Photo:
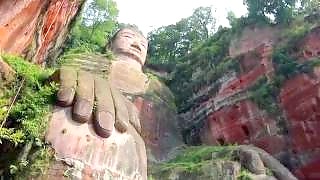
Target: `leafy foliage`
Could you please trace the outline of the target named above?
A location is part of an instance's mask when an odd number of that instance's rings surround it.
[[[186,55],[202,41],[208,39],[215,29],[215,24],[216,20],[212,15],[211,7],[200,7],[195,10],[191,16],[183,19],[173,25],[161,27],[153,31],[148,34],[149,46],[148,50],[149,52],[148,59],[149,57],[148,64],[169,64],[173,67],[180,59],[180,58]]]
[[[252,180],[251,176],[250,176],[252,173],[246,169],[244,169],[242,168],[238,177],[236,178],[239,180]]]
[[[276,99],[279,92],[279,90],[272,81],[272,83],[269,83],[266,78],[261,78],[250,90],[251,94],[252,92],[252,96],[251,98],[260,108],[265,110],[270,114],[275,115],[279,109],[279,108],[277,105],[277,99]]]
[[[96,51],[101,52],[105,50],[106,43],[111,36],[116,30],[118,25],[116,20],[118,13],[116,2],[112,0],[94,0],[92,1],[87,1],[81,14],[76,20],[70,34],[70,37],[67,45],[66,50],[67,51],[71,50],[79,52],[92,52]]]
[[[9,116],[9,120],[15,123],[19,124],[17,129],[21,130],[24,134],[24,139],[30,139],[41,138],[47,124],[44,118],[49,110],[50,104],[52,104],[54,100],[54,96],[57,89],[56,85],[52,83],[48,84],[45,84],[45,80],[51,75],[53,71],[49,69],[45,70],[40,69],[39,67],[28,62],[18,57],[7,55],[3,55],[4,60],[17,72],[18,80],[25,79],[25,83],[24,87],[20,93],[16,102],[11,111]]]
[[[292,19],[296,3],[296,0],[244,0],[244,4],[246,4],[248,9],[249,15],[248,13],[249,18],[264,18],[270,16],[274,16],[276,22],[279,23],[289,23]]]
[[[178,63],[174,72],[172,80],[168,82],[170,89],[174,92],[176,99],[176,103],[179,111],[189,106],[188,98],[191,97],[193,92],[197,92],[199,90],[203,87],[209,84],[214,84],[226,72],[238,69],[238,62],[228,57],[228,50],[231,38],[231,33],[230,29],[222,28],[224,29],[219,29],[217,33],[196,47],[187,55],[181,58],[180,62]]]
[[[8,55],[2,55],[3,59],[16,71],[17,78],[12,87],[11,94],[17,95],[17,97],[6,121],[2,120],[3,126],[0,130],[0,139],[14,143],[16,147],[29,146],[31,148],[35,147],[41,150],[31,156],[34,158],[30,160],[26,159],[18,160],[20,159],[14,159],[17,161],[16,165],[11,165],[10,172],[15,173],[26,167],[33,167],[33,169],[24,172],[37,173],[41,173],[41,171],[36,172],[37,167],[41,169],[45,168],[42,162],[47,160],[43,158],[46,153],[45,146],[42,141],[48,122],[48,118],[47,116],[50,110],[50,106],[54,103],[57,86],[53,83],[47,83],[46,81],[53,71],[52,69],[43,70],[37,66],[30,63],[19,57]],[[17,90],[21,88],[21,92]]]
[[[300,13],[305,14],[309,14],[319,11],[320,7],[320,1],[318,0],[300,0],[300,7],[299,9]]]

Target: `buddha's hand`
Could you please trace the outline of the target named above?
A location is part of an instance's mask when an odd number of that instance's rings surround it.
[[[130,112],[128,110],[128,106],[122,94],[118,90],[111,87],[110,86],[107,80],[97,76],[89,72],[81,70],[78,71],[70,67],[63,67],[53,75],[53,79],[61,84],[57,95],[58,105],[66,107],[67,106],[73,106],[72,116],[74,120],[81,123],[85,123],[92,119],[95,131],[99,136],[107,138],[111,135],[114,126],[120,133],[126,132],[129,124]]]

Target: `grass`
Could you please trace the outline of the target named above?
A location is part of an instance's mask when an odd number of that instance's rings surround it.
[[[179,155],[174,159],[168,162],[164,163],[163,163],[158,167],[156,171],[165,172],[174,169],[178,168],[188,172],[196,172],[200,170],[202,166],[212,162],[213,159],[228,160],[233,159],[233,150],[236,148],[233,146],[196,146],[192,147],[189,147],[186,149]]]
[[[246,169],[242,168],[240,173],[238,177],[236,178],[239,180],[252,180],[252,178],[250,176],[251,173]]]

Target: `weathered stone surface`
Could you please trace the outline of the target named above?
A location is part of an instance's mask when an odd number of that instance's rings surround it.
[[[150,79],[148,87],[145,94],[141,95],[135,96],[133,101],[137,108],[139,113],[139,117],[141,124],[141,134],[146,144],[148,155],[148,160],[151,162],[157,162],[169,159],[174,157],[176,150],[180,148],[183,144],[181,135],[178,126],[177,115],[175,110],[174,103],[173,96],[169,89],[162,83],[156,79]]]
[[[132,119],[137,119],[134,123],[136,128],[141,134],[146,144],[149,162],[153,162],[153,163],[169,159],[174,157],[175,151],[183,144],[177,122],[177,114],[175,108],[173,95],[166,85],[161,82],[155,77],[148,78],[145,74],[140,71],[138,71],[129,64],[124,61],[113,61],[110,73],[110,82],[114,87],[119,89],[128,99],[134,103],[138,116],[138,117]]]
[[[147,88],[148,86],[148,79],[146,75],[140,71],[138,71],[132,67],[127,63],[124,61],[114,61],[112,64],[110,75],[111,84],[115,87],[119,89],[120,91],[131,94],[143,94]]]
[[[248,176],[252,179],[250,180],[277,180],[277,179],[271,176],[263,175],[264,174],[260,175],[257,175],[251,174]]]
[[[262,43],[258,47],[240,56],[239,60],[240,66],[240,72],[237,77],[231,79],[222,83],[217,94],[213,100],[215,105],[214,109],[217,110],[224,106],[233,104],[238,101],[229,103],[225,101],[230,101],[230,97],[231,98],[238,93],[242,92],[246,90],[257,82],[261,78],[266,76],[269,80],[272,75],[274,70],[272,62],[272,43]]]
[[[222,174],[223,180],[236,180],[239,175],[240,171],[240,167],[241,167],[239,163],[238,162],[226,161],[227,162],[223,162],[222,167],[222,172],[223,172]]]
[[[300,60],[302,61],[307,60],[311,58],[320,56],[320,42],[319,44],[320,36],[320,27],[315,27],[317,28],[312,29],[312,31],[305,37],[301,43],[301,50],[299,56],[301,57]]]
[[[78,0],[73,1],[65,0],[28,0],[24,1],[0,1],[0,13],[1,17],[0,24],[0,50],[9,53],[21,55],[27,55],[28,59],[39,64],[45,63],[44,61],[48,56],[55,57],[65,39],[68,32],[68,27],[71,21],[77,13],[81,5],[82,1]]]
[[[239,156],[241,164],[247,169],[251,172],[258,175],[267,173],[266,172],[266,170],[262,161],[259,156],[258,152],[249,149],[241,148],[239,150]]]
[[[251,100],[245,100],[231,106],[227,106],[213,113],[208,117],[207,126],[203,131],[202,136],[202,140],[204,143],[211,144],[239,143],[244,144],[249,143],[253,143],[258,145],[262,145],[268,152],[278,153],[284,148],[282,143],[275,147],[273,146],[272,142],[277,141],[282,138],[277,135],[277,131],[276,122],[272,119],[266,116]],[[258,143],[261,141],[270,142],[269,146],[264,143]],[[265,139],[264,137],[273,137],[269,139]],[[278,142],[282,142],[281,140]]]
[[[14,71],[7,63],[3,61],[1,57],[0,58],[0,84],[1,86],[1,82],[4,81],[9,81],[13,80],[15,72]]]
[[[229,49],[229,54],[233,57],[235,57],[239,55],[247,53],[247,52],[255,49],[261,45],[265,43],[268,43],[275,44],[280,41],[279,40],[280,30],[278,27],[267,27],[269,26],[261,27],[253,25],[252,26],[246,27],[239,38],[235,38],[231,44],[230,48]]]
[[[264,164],[266,168],[270,169],[276,178],[280,180],[297,180],[297,178],[283,165],[276,159],[271,155],[263,150],[262,149],[251,146],[247,146],[243,145],[239,148],[249,149],[253,150],[259,153],[259,155]]]
[[[320,158],[315,158],[317,159],[312,159],[308,161],[306,161],[304,165],[294,171],[294,172],[299,178],[300,179],[307,179],[305,180],[312,179],[320,179],[320,171],[319,173],[320,165]]]
[[[219,180],[236,180],[240,173],[240,169],[241,167],[239,163],[234,161],[224,161],[220,160],[214,161],[213,159],[212,161],[201,166],[199,170],[192,172],[179,167],[174,167],[169,170],[165,172],[161,171],[157,173],[152,174],[153,178],[158,180],[162,179],[175,180],[206,180],[210,179]]]
[[[55,109],[51,119],[46,137],[47,140],[55,151],[57,160],[67,164],[64,170],[69,172],[70,177],[81,179],[87,176],[91,179],[96,179],[100,177],[111,177],[114,179],[146,179],[147,167],[147,163],[145,146],[143,140],[133,127],[131,125],[126,133],[119,133],[115,128],[109,138],[103,138],[99,136],[94,132],[92,122],[81,124],[74,121],[71,117],[71,108],[63,108],[55,107]],[[49,170],[50,171],[55,168],[53,164]]]

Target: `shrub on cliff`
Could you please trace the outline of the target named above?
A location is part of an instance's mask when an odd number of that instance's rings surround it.
[[[1,119],[0,136],[1,142],[8,146],[11,152],[20,154],[19,155],[7,156],[0,161],[3,165],[3,162],[10,163],[10,172],[13,173],[27,167],[30,169],[24,172],[35,173],[41,173],[45,167],[47,160],[48,159],[43,157],[49,157],[43,141],[45,131],[48,124],[48,113],[50,112],[50,108],[54,101],[57,87],[54,83],[47,83],[46,80],[52,72],[50,69],[44,70],[37,66],[30,63],[19,57],[8,55],[2,55],[3,59],[16,71],[16,79],[10,86],[6,87],[6,90],[10,96],[5,96],[0,98],[8,98],[10,102],[7,107],[6,115]],[[40,150],[29,159],[29,154],[32,149],[40,149]]]

